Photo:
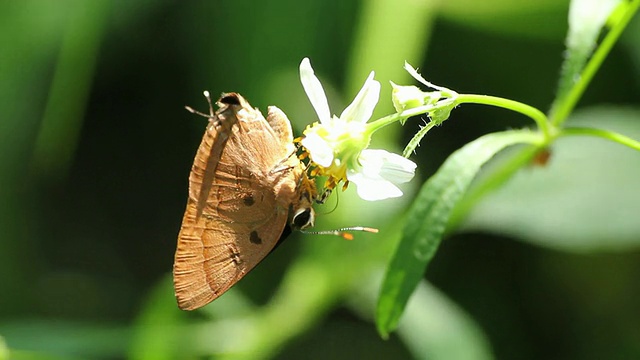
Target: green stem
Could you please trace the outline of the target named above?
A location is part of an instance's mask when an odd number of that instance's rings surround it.
[[[367,130],[371,133],[375,132],[381,128],[391,124],[395,122],[400,121],[407,118],[402,116],[402,113],[395,113],[376,120],[372,122],[367,124]]]
[[[640,6],[640,0],[634,0],[628,4],[627,10],[620,18],[607,34],[600,45],[589,60],[578,80],[565,97],[558,102],[558,106],[552,106],[549,117],[553,126],[558,127],[564,122],[573,110],[595,74],[629,22],[637,11]]]
[[[470,103],[490,105],[508,109],[522,114],[529,117],[535,121],[547,140],[552,137],[547,118],[545,114],[539,110],[529,105],[516,101],[493,96],[469,94],[460,94],[455,97],[450,99],[442,100],[435,104],[430,104],[409,109],[399,113],[392,114],[374,121],[367,125],[367,129],[372,133],[389,124],[414,116],[424,114],[439,108],[449,107],[452,103],[456,106],[465,103]]]
[[[619,134],[611,131],[601,129],[591,128],[570,127],[562,130],[559,136],[585,135],[599,137],[616,142],[623,145],[639,151],[640,151],[640,142],[624,135]]]
[[[407,145],[404,150],[402,156],[408,158],[416,148],[422,139],[430,129],[434,127],[438,123],[434,121],[430,121],[418,131]]]
[[[547,118],[545,114],[539,110],[529,105],[516,101],[492,96],[468,94],[461,94],[455,99],[457,104],[468,103],[491,105],[511,110],[522,114],[529,117],[535,121],[547,140],[551,135]]]
[[[425,114],[433,110],[438,108],[443,107],[450,105],[453,101],[453,99],[447,99],[439,102],[435,104],[430,104],[422,106],[409,109],[404,111],[400,113],[395,113],[376,120],[367,124],[367,130],[371,133],[375,132],[381,128],[393,123],[399,121],[415,116]]]

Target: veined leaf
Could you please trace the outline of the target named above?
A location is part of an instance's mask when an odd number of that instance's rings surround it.
[[[395,329],[411,295],[420,281],[426,268],[438,247],[453,209],[463,196],[472,180],[483,165],[497,153],[507,146],[526,143],[537,144],[543,142],[540,134],[526,130],[512,130],[483,136],[466,145],[452,154],[441,167],[423,186],[408,212],[401,240],[388,268],[382,286],[376,310],[376,319],[378,330],[382,336],[387,336],[389,332]]]

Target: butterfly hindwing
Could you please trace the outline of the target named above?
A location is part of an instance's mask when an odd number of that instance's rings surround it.
[[[233,93],[224,95],[218,102],[220,109],[212,116],[195,158],[190,177],[188,202],[179,236],[174,266],[174,285],[179,307],[186,310],[196,309],[217,298],[260,262],[275,246],[287,222],[290,204],[295,200],[297,183],[303,171],[299,160],[295,157],[289,121],[281,111],[269,112],[269,122],[241,96]]]

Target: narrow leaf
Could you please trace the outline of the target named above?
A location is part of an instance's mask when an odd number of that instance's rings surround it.
[[[569,29],[566,41],[567,52],[561,75],[559,87],[559,97],[563,97],[579,76],[587,60],[591,54],[597,42],[598,37],[608,18],[611,13],[621,1],[619,0],[572,0],[569,15]]]
[[[570,91],[581,77],[582,72],[597,43],[598,38],[610,15],[622,1],[620,0],[572,0],[568,18],[569,28],[566,40],[566,50],[560,76],[556,98],[552,107],[552,113],[555,113],[555,109],[563,102],[565,101]]]
[[[514,130],[497,133],[488,134],[466,145],[452,154],[445,162],[435,175],[426,182],[408,212],[401,240],[388,268],[381,290],[376,312],[377,329],[384,338],[397,326],[409,298],[422,278],[424,272],[438,247],[455,204],[459,202],[472,180],[483,165],[499,151],[508,146],[522,143],[541,144],[542,140],[541,135],[527,130]]]

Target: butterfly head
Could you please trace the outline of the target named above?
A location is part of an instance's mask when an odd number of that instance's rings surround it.
[[[293,229],[298,230],[302,230],[314,226],[315,214],[314,210],[310,205],[307,207],[301,207],[295,210],[291,220],[291,225]]]
[[[297,204],[292,204],[292,209],[291,214],[290,224],[293,230],[303,230],[314,226],[315,218],[315,212],[312,206],[312,202],[309,196],[305,196],[304,191],[302,196]]]
[[[315,201],[317,191],[314,184],[305,173],[303,173],[297,188],[297,201],[291,204],[290,214],[291,214],[289,223],[293,230],[303,230],[314,226],[315,216],[315,212],[312,205]]]

